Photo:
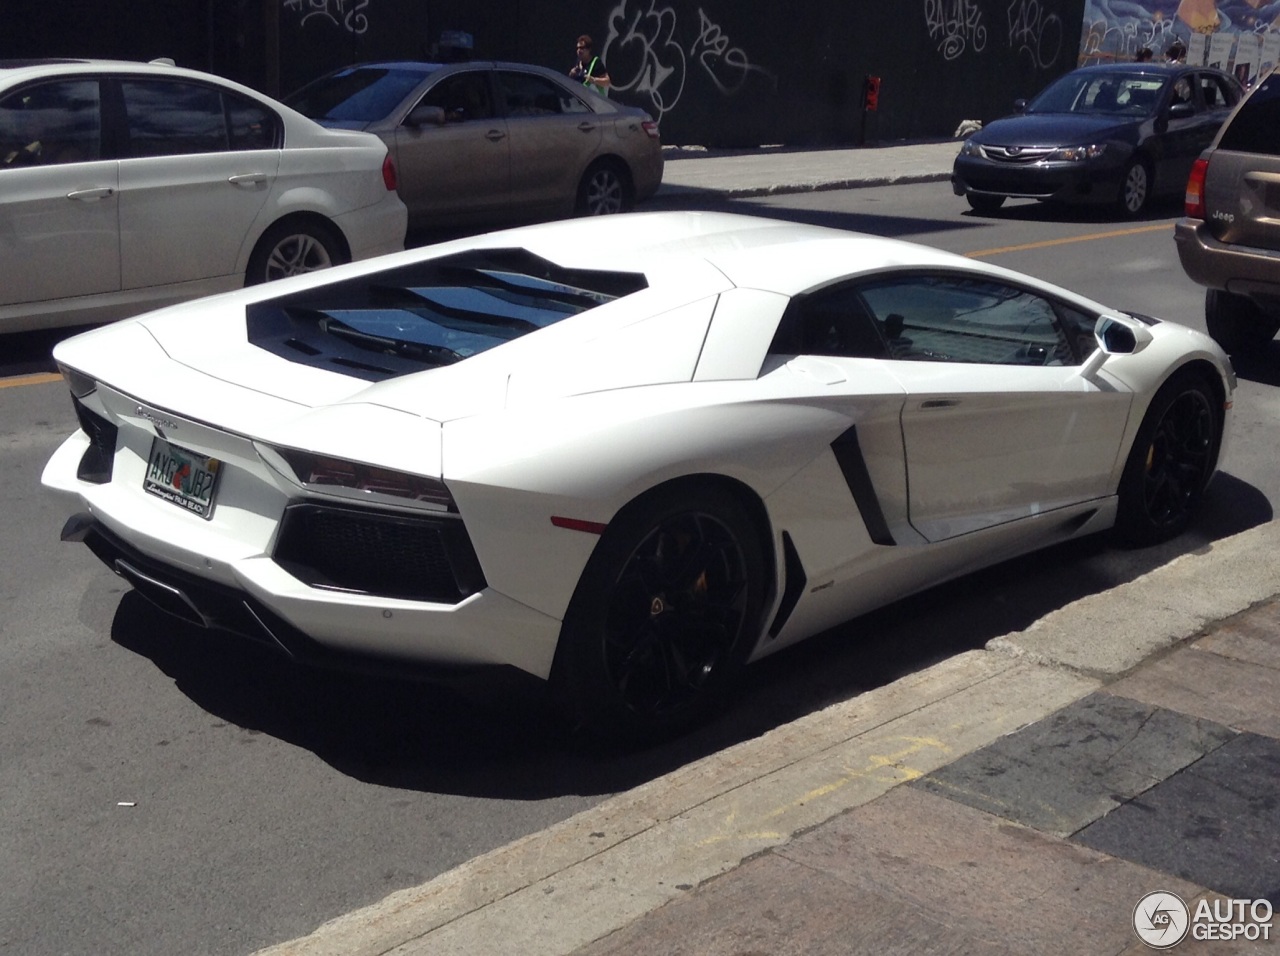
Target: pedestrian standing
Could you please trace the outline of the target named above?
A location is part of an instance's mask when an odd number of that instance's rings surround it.
[[[609,76],[603,60],[594,54],[592,37],[584,34],[577,38],[576,45],[577,62],[569,72],[570,77],[601,94],[607,96],[611,85]]]

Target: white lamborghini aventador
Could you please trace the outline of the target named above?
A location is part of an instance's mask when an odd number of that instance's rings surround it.
[[[145,596],[183,619],[272,642],[301,660],[511,665],[546,679],[591,727],[636,738],[674,732],[709,711],[739,667],[839,622],[956,575],[1049,544],[1111,528],[1130,544],[1175,536],[1192,520],[1223,450],[1235,381],[1226,356],[1205,334],[1145,316],[1122,313],[1034,279],[922,246],[786,222],[720,214],[655,213],[545,224],[446,243],[173,307],[66,340],[55,349],[82,424],[49,461],[42,480],[70,505],[64,539],[82,541]]]

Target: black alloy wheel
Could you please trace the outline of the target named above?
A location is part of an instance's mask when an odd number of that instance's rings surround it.
[[[671,493],[640,500],[611,524],[583,574],[565,621],[552,678],[558,694],[584,727],[599,736],[633,742],[650,742],[683,731],[715,710],[750,650],[762,612],[765,563],[760,538],[747,511],[729,496]]]
[[[1211,387],[1200,375],[1186,373],[1175,375],[1158,391],[1138,433],[1121,480],[1116,528],[1123,542],[1140,547],[1168,540],[1183,532],[1201,507],[1204,490],[1215,469],[1222,427],[1222,411]]]

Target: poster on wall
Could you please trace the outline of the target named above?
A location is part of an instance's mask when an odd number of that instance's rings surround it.
[[[1260,47],[1260,59],[1258,73],[1258,77],[1266,77],[1280,61],[1280,33],[1272,32],[1262,36]]]
[[[1234,34],[1218,33],[1211,37],[1209,47],[1208,61],[1207,65],[1217,69],[1230,70],[1231,57],[1236,38]]]
[[[1187,42],[1187,56],[1186,60],[1187,64],[1202,66],[1207,63],[1208,55],[1208,35],[1195,33],[1190,35]]]
[[[1280,0],[1085,0],[1080,50],[1078,62],[1084,64],[1133,60],[1139,49],[1150,48],[1158,60],[1175,40],[1181,40],[1188,48],[1188,62],[1203,64],[1196,54],[1202,51],[1210,63],[1221,54],[1225,39],[1245,34],[1264,36],[1280,31]],[[1222,58],[1223,68],[1229,67],[1234,47],[1233,43]]]
[[[1235,54],[1232,67],[1233,73],[1242,86],[1248,87],[1256,80],[1260,56],[1260,49],[1261,39],[1255,34],[1245,33],[1238,36]]]

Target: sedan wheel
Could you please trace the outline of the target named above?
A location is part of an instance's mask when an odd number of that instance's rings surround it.
[[[1175,375],[1157,392],[1134,442],[1121,481],[1116,529],[1124,543],[1140,546],[1166,541],[1184,531],[1200,508],[1205,487],[1214,470],[1220,442],[1222,414],[1210,385],[1198,375],[1187,373]]]
[[[298,223],[281,222],[264,233],[251,257],[246,273],[246,286],[286,277],[308,273],[333,266],[347,261],[340,244],[331,230],[317,223]]]
[[[1150,176],[1148,168],[1142,159],[1135,158],[1128,164],[1123,175],[1119,200],[1120,212],[1126,217],[1134,217],[1141,213],[1148,203],[1150,188]]]
[[[764,560],[760,538],[748,513],[729,496],[688,489],[641,499],[611,523],[584,572],[565,620],[551,681],[559,699],[587,730],[601,736],[646,743],[683,730],[715,709],[750,650],[763,608]]]
[[[993,214],[1003,206],[1006,197],[997,195],[982,195],[969,193],[965,196],[969,205],[975,212],[986,215]]]
[[[614,165],[601,162],[590,167],[584,175],[578,190],[577,210],[580,215],[598,215],[615,214],[625,211],[630,207],[629,186],[624,177]]]

